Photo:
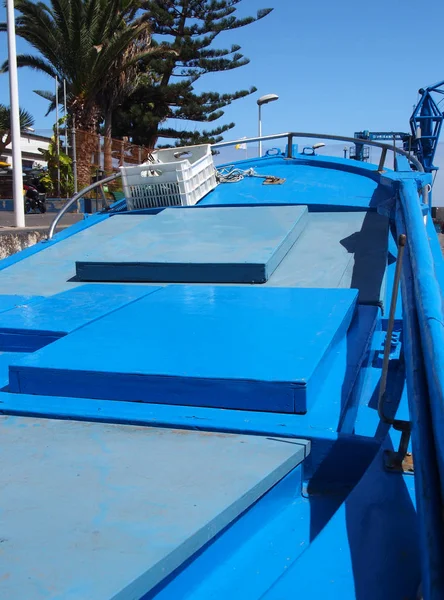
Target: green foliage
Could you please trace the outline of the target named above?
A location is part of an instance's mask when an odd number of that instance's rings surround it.
[[[38,148],[42,155],[42,160],[47,161],[47,171],[40,177],[40,181],[43,183],[48,193],[51,194],[59,190],[62,196],[72,196],[74,189],[74,184],[72,166],[72,159],[59,148],[59,152],[57,152],[57,137],[55,125],[53,129],[54,133],[47,149]],[[59,119],[59,126],[64,126],[66,118]],[[58,174],[60,170],[60,180],[58,180]]]
[[[240,45],[233,45],[229,48],[215,48],[213,42],[220,33],[248,25],[268,15],[272,9],[263,9],[253,17],[237,18],[235,14],[240,0],[145,0],[142,4],[156,39],[163,39],[162,44],[171,50],[171,55],[163,59],[150,58],[149,63],[141,62],[140,69],[147,74],[151,73],[151,78],[135,90],[121,106],[114,118],[114,132],[118,135],[129,135],[135,143],[154,146],[158,137],[169,138],[183,144],[220,141],[224,132],[234,127],[234,122],[201,132],[162,126],[165,121],[170,118],[196,123],[208,123],[220,119],[224,114],[223,108],[235,101],[256,91],[255,87],[224,94],[213,92],[195,93],[193,84],[205,74],[235,69],[247,64],[249,60],[240,51]]]
[[[0,132],[6,132],[10,130],[10,107],[0,104]],[[19,112],[20,124],[20,128],[22,131],[34,127],[34,119],[31,114],[20,107]]]

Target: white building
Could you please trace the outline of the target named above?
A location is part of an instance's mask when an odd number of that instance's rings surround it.
[[[46,163],[42,159],[42,155],[38,148],[46,150],[48,147],[50,142],[50,138],[39,135],[30,132],[21,134],[22,164],[24,168],[35,168],[39,166],[45,167]],[[10,143],[0,156],[0,160],[9,163],[12,167],[12,148]]]

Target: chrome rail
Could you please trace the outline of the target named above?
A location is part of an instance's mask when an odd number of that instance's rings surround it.
[[[269,141],[281,139],[287,139],[287,158],[293,158],[292,146],[294,138],[321,139],[352,143],[362,143],[366,145],[377,147],[382,149],[381,156],[377,170],[379,172],[383,171],[386,159],[387,151],[392,151],[394,155],[398,154],[407,158],[410,163],[414,165],[419,172],[423,172],[424,170],[420,162],[408,152],[394,146],[371,140],[327,134],[296,132],[288,132],[284,133],[248,138],[244,138],[232,141],[219,142],[212,145],[214,149],[262,141]],[[48,232],[48,241],[52,238],[59,222],[73,204],[83,197],[87,193],[99,187],[103,199],[104,197],[102,185],[121,177],[121,173],[118,172],[88,186],[73,196],[56,216],[51,225]]]
[[[52,223],[48,231],[47,239],[50,240],[53,236],[56,228],[58,224],[62,218],[73,204],[79,200],[87,193],[97,188],[100,188],[102,199],[105,199],[103,188],[102,186],[121,177],[121,173],[119,172],[93,183],[74,195],[67,203],[57,214]]]
[[[291,132],[258,137],[238,139],[238,140],[226,142],[219,142],[213,145],[212,148],[219,148],[262,141],[269,141],[286,138],[287,140],[287,158],[293,158],[292,149],[293,138],[322,139],[352,143],[361,143],[365,145],[377,147],[382,149],[381,158],[377,171],[382,172],[384,167],[387,151],[392,151],[396,154],[404,156],[408,159],[410,163],[414,165],[419,172],[424,172],[423,167],[419,161],[408,152],[389,144],[386,144],[372,140],[368,140],[352,137],[347,137],[328,134],[316,133],[292,132]]]

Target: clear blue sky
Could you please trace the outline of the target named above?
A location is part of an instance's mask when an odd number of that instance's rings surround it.
[[[242,29],[220,35],[216,40],[219,47],[239,42],[245,55],[252,60],[248,66],[229,72],[203,77],[198,84],[198,88],[228,91],[255,85],[259,93],[236,102],[227,108],[224,121],[235,121],[237,125],[226,137],[230,138],[255,135],[257,131],[257,114],[256,97],[266,93],[278,93],[280,101],[264,107],[264,134],[292,129],[336,133],[346,135],[362,129],[406,130],[412,106],[416,101],[418,88],[444,79],[444,48],[443,44],[444,4],[443,0],[430,0],[426,6],[412,0],[375,0],[363,3],[352,0],[324,0],[301,2],[290,0],[244,0],[240,5],[239,14],[250,14],[263,7],[274,7],[273,13],[261,21]],[[33,89],[49,89],[52,85],[51,79],[23,68],[19,72],[20,104],[34,115],[37,129],[49,129],[54,121],[54,116],[45,117],[47,102],[32,93]],[[8,76],[3,73],[0,77],[0,102],[9,103]],[[6,34],[1,34],[0,57],[2,63],[7,54]],[[29,48],[22,40],[18,40],[18,52],[30,52]],[[5,10],[3,6],[0,10],[0,20],[5,20]]]

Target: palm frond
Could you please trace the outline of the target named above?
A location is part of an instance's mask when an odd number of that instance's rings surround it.
[[[55,93],[48,90],[33,90],[34,93],[50,102],[46,114],[45,112],[45,116],[48,116],[54,109],[55,111],[56,104],[56,100]]]
[[[0,132],[4,133],[5,132],[10,130],[11,126],[10,122],[11,120],[11,114],[10,107],[2,104],[0,104]],[[20,128],[23,131],[32,128],[34,125],[34,118],[29,112],[22,108],[19,108],[19,112]]]
[[[41,71],[47,74],[51,77],[57,76],[57,73],[49,62],[39,57],[31,55],[17,55],[17,67],[29,67],[36,70]],[[7,72],[9,68],[8,60],[1,65],[0,70],[2,72]]]

